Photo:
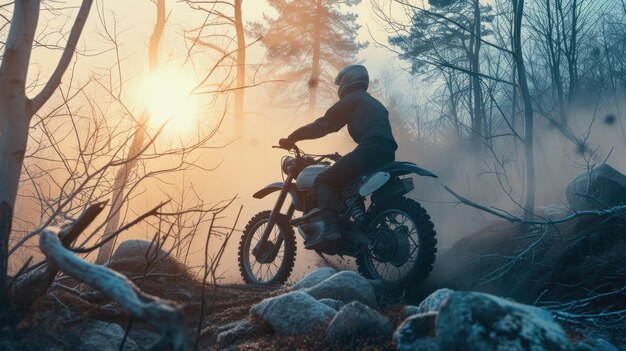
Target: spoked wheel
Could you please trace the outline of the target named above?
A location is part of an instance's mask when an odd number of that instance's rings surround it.
[[[431,270],[435,259],[436,247],[436,234],[429,216],[418,202],[402,197],[382,204],[373,204],[366,214],[367,234],[370,239],[368,246],[357,258],[357,263],[359,270],[365,277],[400,285],[418,285],[427,277]]]
[[[238,254],[239,268],[244,281],[249,284],[264,285],[278,285],[286,282],[294,266],[296,250],[295,234],[290,224],[280,217],[274,226],[266,243],[261,249],[259,253],[255,256],[253,250],[259,242],[267,225],[271,211],[264,211],[255,215],[248,223],[245,228],[239,244]]]

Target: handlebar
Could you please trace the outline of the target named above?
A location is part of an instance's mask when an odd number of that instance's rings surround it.
[[[316,155],[308,154],[305,153],[294,144],[292,148],[288,149],[283,147],[274,145],[272,148],[282,149],[284,150],[291,151],[293,150],[298,158],[308,158],[306,157],[312,158],[317,157],[318,159],[314,161],[317,163],[323,161],[324,159],[328,159],[333,161],[335,162],[339,160],[342,156],[338,153],[336,152],[333,154]]]

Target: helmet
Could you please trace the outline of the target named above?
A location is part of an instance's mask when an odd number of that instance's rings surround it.
[[[335,79],[335,85],[339,86],[338,90],[338,94],[341,99],[345,94],[349,88],[357,85],[361,85],[365,91],[368,89],[369,83],[369,76],[367,70],[364,66],[360,65],[348,65],[339,72]]]

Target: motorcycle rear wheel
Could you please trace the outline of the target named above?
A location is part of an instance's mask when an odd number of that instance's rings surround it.
[[[271,211],[261,211],[251,218],[245,228],[239,244],[238,255],[239,270],[245,283],[257,285],[281,285],[285,283],[291,274],[295,262],[296,250],[296,239],[294,231],[292,227],[283,217],[279,217],[276,222],[267,241],[275,244],[279,236],[282,236],[282,243],[277,254],[272,258],[270,262],[264,263],[258,262],[252,251],[260,239],[269,219]]]
[[[357,265],[360,273],[367,278],[382,281],[389,284],[408,287],[420,285],[427,277],[432,269],[435,259],[437,241],[433,223],[431,222],[430,217],[418,202],[404,197],[400,197],[381,204],[375,203],[369,208],[366,214],[367,234],[372,240],[366,249],[357,256]],[[409,245],[408,251],[403,246]]]

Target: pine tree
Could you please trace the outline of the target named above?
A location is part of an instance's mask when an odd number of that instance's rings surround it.
[[[490,5],[484,5],[478,0],[430,0],[428,9],[419,10],[415,9],[407,33],[390,37],[389,42],[400,49],[399,57],[410,62],[412,74],[422,74],[428,72],[434,66],[438,68],[434,72],[443,74],[447,81],[451,81],[451,74],[468,75],[464,86],[459,88],[468,92],[469,132],[472,144],[476,149],[479,157],[483,138],[488,137],[485,127],[486,112],[485,111],[483,91],[480,79],[481,71],[481,50],[483,38],[492,34],[488,26],[494,20],[493,9]],[[458,91],[448,91],[450,96],[456,95]]]
[[[307,105],[309,114],[314,114],[320,95],[328,97],[336,98],[336,89],[331,85],[338,70],[348,64],[355,63],[358,51],[367,45],[356,40],[357,32],[360,27],[356,22],[358,14],[343,11],[341,4],[350,7],[358,4],[362,0],[269,0],[268,3],[279,13],[276,18],[265,17],[265,23],[253,23],[250,31],[257,36],[263,36],[262,42],[267,50],[268,66],[276,78],[290,81],[306,89],[295,89],[302,94],[296,94],[295,98]],[[281,91],[292,91],[292,89],[285,89],[281,85]]]

